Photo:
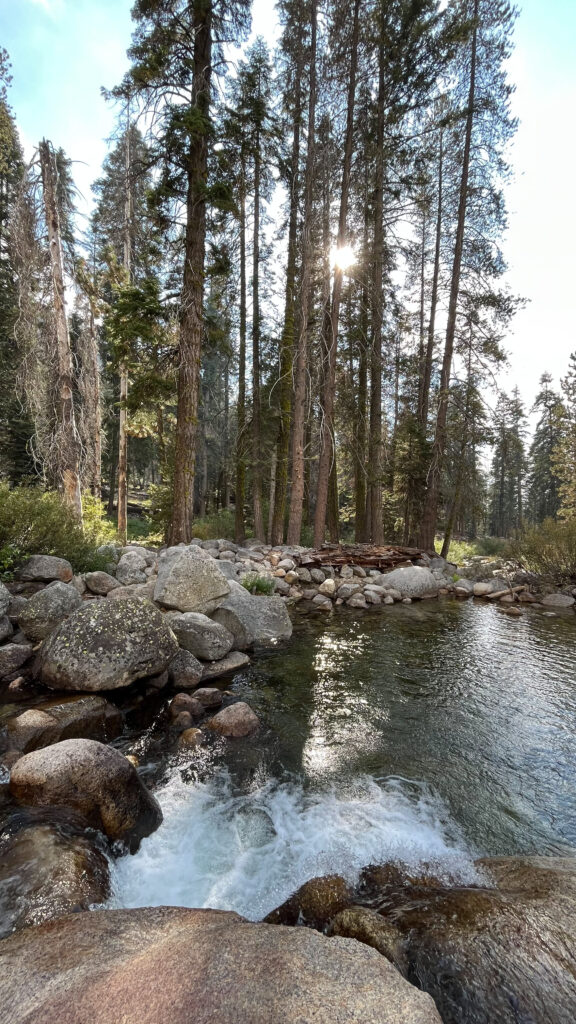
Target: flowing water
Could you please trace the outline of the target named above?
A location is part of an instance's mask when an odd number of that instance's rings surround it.
[[[114,869],[114,906],[173,904],[231,909],[258,920],[310,877],[335,871],[354,881],[363,865],[388,861],[433,868],[435,874],[467,883],[477,880],[474,857],[516,853],[563,854],[576,846],[576,616],[571,613],[552,618],[532,609],[521,619],[512,619],[481,603],[429,602],[366,613],[301,620],[288,644],[258,652],[250,669],[236,676],[231,688],[258,711],[264,726],[254,738],[211,746],[170,763],[158,793],[165,821],[134,857],[120,859]]]

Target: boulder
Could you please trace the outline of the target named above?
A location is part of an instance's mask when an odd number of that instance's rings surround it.
[[[429,568],[417,566],[394,569],[382,577],[378,577],[377,582],[388,590],[393,589],[398,591],[402,598],[420,598],[426,595],[438,593],[438,581]]]
[[[22,581],[41,582],[49,582],[57,580],[67,583],[71,581],[74,574],[71,564],[65,559],[47,555],[33,555],[19,571],[18,576]]]
[[[178,649],[176,639],[160,612],[148,602],[140,599],[133,599],[120,602],[100,601],[85,603],[50,636],[42,647],[40,669],[42,683],[54,689],[88,691],[110,690],[126,686],[138,679],[162,673],[169,665]]]
[[[71,585],[60,582],[56,582],[50,586],[30,597],[18,618],[18,625],[27,638],[35,642],[43,640],[51,633],[82,604],[82,599],[77,590]]]
[[[547,607],[558,608],[571,608],[575,603],[575,599],[573,596],[561,593],[554,593],[546,595],[542,599],[542,604]]]
[[[5,616],[0,617],[0,643],[2,643],[13,635],[14,631],[13,626],[8,616],[4,615]]]
[[[188,651],[180,649],[170,663],[169,668],[169,673],[170,681],[175,689],[190,689],[196,687],[202,678],[205,667]]]
[[[166,616],[168,622],[177,639],[180,646],[198,658],[208,661],[215,661],[219,660],[229,653],[234,644],[234,637],[225,627],[200,613],[194,612],[181,613],[173,612]]]
[[[186,713],[190,714],[192,718],[200,718],[204,713],[204,705],[193,696],[186,693],[179,693],[171,700],[169,709],[171,718],[175,720],[182,713]]]
[[[61,702],[52,701],[38,708],[29,709],[8,719],[5,724],[9,749],[19,750],[24,753],[51,745],[62,740],[76,738],[88,738],[104,742],[109,742],[121,734],[123,725],[123,716],[119,709],[101,697],[94,696],[72,698]]]
[[[146,583],[147,577],[144,571],[147,566],[147,561],[145,556],[141,552],[134,550],[127,550],[121,557],[117,565],[116,574],[117,581],[120,585],[127,586]]]
[[[201,729],[197,728],[188,728],[181,733],[178,739],[178,747],[182,749],[198,747],[202,744],[203,734]]]
[[[3,1006],[10,1007],[10,1024],[110,1024],[121,1021],[153,1024],[309,1024],[442,1024],[431,998],[408,983],[383,956],[366,946],[340,938],[327,938],[314,930],[249,923],[231,912],[170,907],[158,907],[73,914],[5,938],[0,947],[3,969],[0,975],[0,997]]]
[[[223,694],[221,690],[214,687],[201,687],[195,691],[194,698],[200,702],[206,708],[220,707],[223,702]]]
[[[576,859],[548,857],[517,858],[503,857],[476,862],[488,881],[485,887],[443,887],[439,884],[405,885],[386,898],[387,943],[396,946],[390,927],[397,928],[412,977],[417,977],[422,988],[433,996],[444,1022],[472,1022],[478,1024],[565,1024],[576,1019],[576,977],[571,956],[576,944]],[[361,930],[356,926],[346,934],[361,939]],[[491,880],[498,888],[489,888]]]
[[[239,651],[233,651],[223,659],[217,662],[205,664],[203,668],[202,679],[203,682],[222,677],[224,675],[237,671],[250,663],[250,659],[248,655]]]
[[[350,906],[339,911],[328,926],[328,934],[357,940],[375,949],[384,956],[406,977],[408,971],[408,963],[404,947],[404,941],[402,936],[394,925],[385,917],[373,910],[363,906]]]
[[[291,637],[292,631],[292,624],[284,603],[280,597],[251,595],[244,587],[233,581],[229,581],[230,592],[212,617],[217,622],[226,627],[233,636],[235,649],[245,650],[259,643]]]
[[[106,596],[111,590],[118,588],[122,584],[115,577],[103,571],[85,572],[83,579],[91,593],[102,596]]]
[[[238,702],[225,708],[208,721],[208,727],[219,734],[229,738],[237,738],[249,735],[257,730],[260,724],[257,716],[251,708],[244,702]]]
[[[332,875],[314,878],[305,883],[280,906],[267,915],[265,919],[267,923],[281,925],[292,925],[301,924],[320,930],[324,929],[333,918],[353,902],[352,891],[345,879],[338,875]]]
[[[0,616],[5,616],[14,600],[12,594],[8,590],[4,584],[0,580]]]
[[[216,562],[202,549],[196,546],[168,548],[160,558],[158,576],[154,592],[154,600],[160,605],[183,612],[198,612],[208,614],[216,609],[230,592],[229,583]]]
[[[102,903],[110,896],[109,866],[105,854],[86,833],[85,823],[81,818],[65,812],[55,813],[40,808],[15,813],[7,822],[0,837],[0,937],[4,937],[13,931],[59,917],[73,911],[88,910],[91,904]]]
[[[63,806],[70,807],[81,814],[91,826],[102,831],[111,839],[125,841],[133,853],[138,847],[140,840],[158,828],[162,820],[162,813],[156,800],[141,781],[135,768],[118,750],[93,740],[85,739],[69,739],[24,755],[17,762],[12,771],[10,782],[10,792],[18,803],[27,806]]]
[[[31,656],[33,652],[32,645],[28,644],[14,643],[10,643],[0,647],[0,678],[7,676],[22,667]]]
[[[155,587],[155,579],[152,579],[142,584],[136,584],[125,586],[119,586],[109,591],[107,596],[108,600],[121,601],[132,598],[137,598],[152,601]]]
[[[337,587],[336,580],[329,578],[320,584],[319,589],[319,593],[326,596],[331,597],[335,594]]]
[[[332,610],[332,603],[331,598],[323,594],[317,594],[312,598],[312,602],[320,611],[331,612]]]

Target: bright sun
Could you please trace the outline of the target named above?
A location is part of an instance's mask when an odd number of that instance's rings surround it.
[[[339,248],[334,247],[331,251],[331,265],[343,271],[345,271],[356,262],[356,256],[353,247],[349,245]]]

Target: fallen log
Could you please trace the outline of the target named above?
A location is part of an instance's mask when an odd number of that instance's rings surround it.
[[[508,588],[492,593],[485,595],[488,600],[495,600],[508,595],[513,595],[527,589],[526,585],[520,585],[513,588]]]
[[[301,565],[329,565],[335,567],[346,565],[351,565],[382,570],[389,570],[412,565],[425,554],[423,549],[406,547],[397,545],[376,546],[360,544],[356,545],[326,545],[321,549],[305,553],[301,560]]]

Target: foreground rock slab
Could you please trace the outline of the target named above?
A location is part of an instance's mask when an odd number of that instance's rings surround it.
[[[160,612],[146,600],[129,598],[120,602],[106,600],[86,603],[59,627],[45,642],[41,656],[41,681],[52,689],[94,692],[110,690],[126,686],[138,679],[163,673],[179,650],[176,639]]]
[[[110,1024],[122,1021],[144,1024],[340,1024],[442,1024],[431,998],[407,983],[384,957],[358,942],[337,938],[329,939],[314,931],[245,922],[234,913],[162,907],[74,914],[17,934],[1,942],[0,1005],[10,1012],[10,1024],[87,1024]]]
[[[10,782],[10,793],[23,806],[59,806],[69,807],[80,813],[89,825],[102,831],[111,839],[124,841],[134,852],[142,838],[154,831],[162,822],[162,813],[156,800],[141,781],[135,768],[118,750],[95,741],[84,739],[70,739],[24,755],[17,762],[12,771]]]

